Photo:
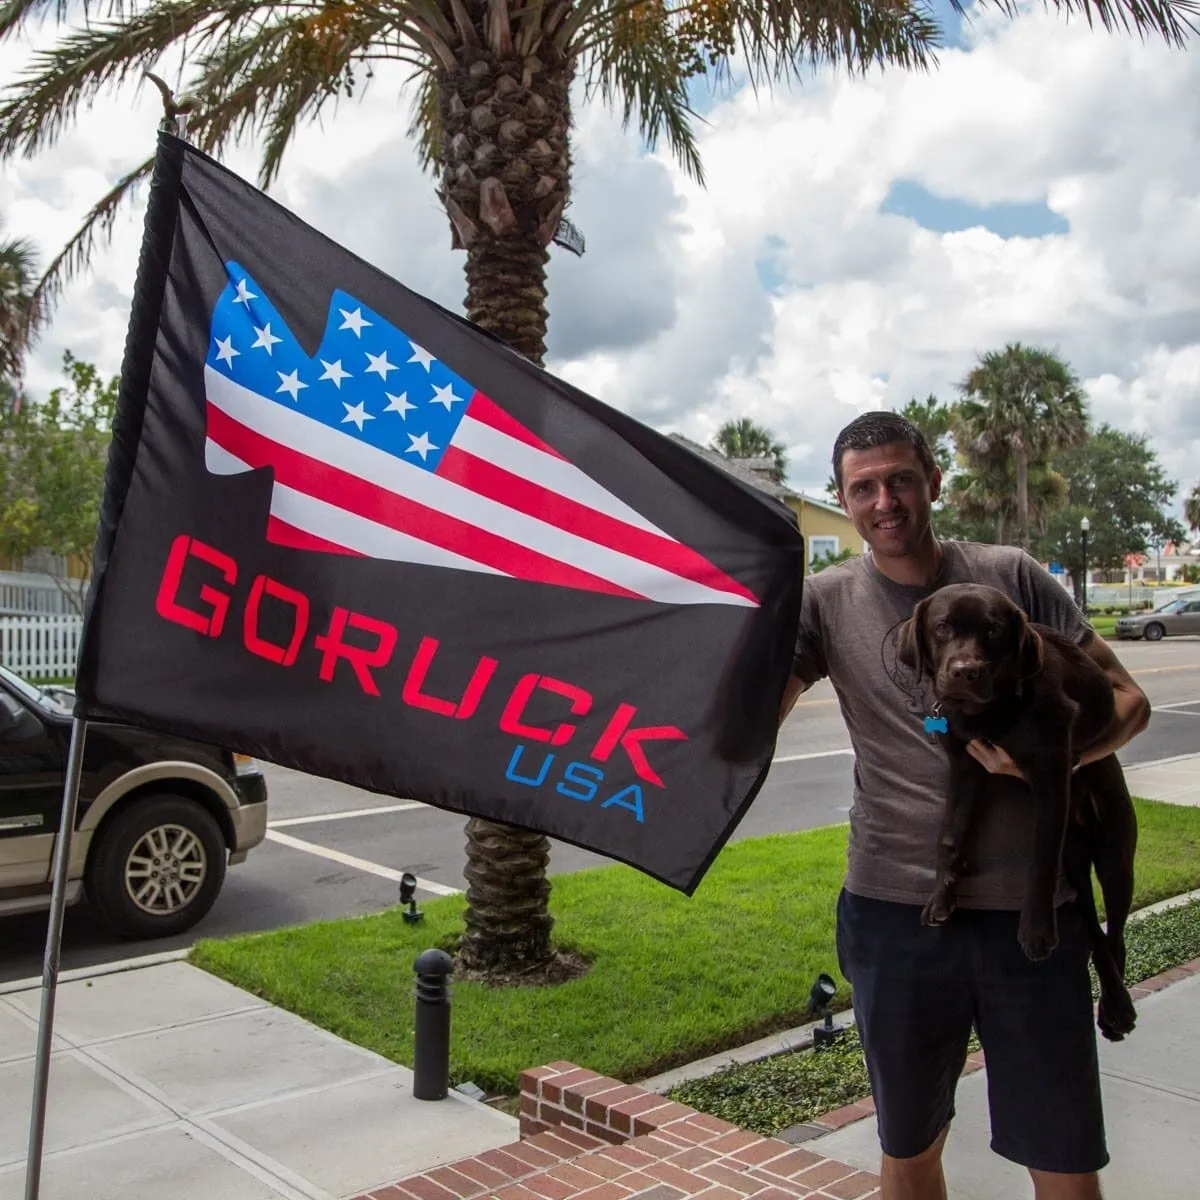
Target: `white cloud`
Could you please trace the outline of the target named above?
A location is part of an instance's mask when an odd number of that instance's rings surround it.
[[[1200,57],[1134,38],[1096,33],[1036,11],[1010,22],[985,14],[970,32],[968,49],[946,51],[931,74],[876,73],[864,80],[826,71],[770,98],[741,90],[708,110],[700,133],[709,187],[701,190],[660,154],[646,154],[595,104],[576,112],[574,217],[589,240],[583,260],[556,249],[551,266],[551,367],[605,400],[663,428],[704,439],[728,416],[750,415],[773,426],[792,449],[794,483],[820,489],[834,433],[854,413],[934,391],[947,399],[978,353],[1016,339],[1056,348],[1068,357],[1088,386],[1096,418],[1150,434],[1168,470],[1188,488],[1200,477],[1200,193]],[[441,303],[458,308],[463,256],[451,253],[444,216],[404,137],[408,104],[382,76],[364,104],[345,103],[325,129],[305,132],[273,193],[317,227]],[[50,255],[109,181],[152,148],[157,99],[149,93],[131,110],[100,103],[56,150],[31,163],[10,164],[0,176],[0,204],[10,232],[32,235]],[[117,369],[140,232],[140,207],[119,222],[113,246],[69,292],[30,370],[32,387],[50,386],[64,345]],[[982,228],[940,234],[878,209],[897,179],[976,204],[1044,202],[1069,222],[1068,234],[1004,239]],[[229,158],[234,169],[253,174],[252,146]]]

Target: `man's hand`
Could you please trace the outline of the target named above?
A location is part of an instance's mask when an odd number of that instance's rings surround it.
[[[1004,749],[991,743],[976,739],[967,744],[968,753],[991,774],[1006,775],[1027,781],[1024,773]]]

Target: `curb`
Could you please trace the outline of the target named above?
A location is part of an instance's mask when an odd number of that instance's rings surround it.
[[[56,981],[61,984],[146,968],[186,959],[190,953],[189,948],[155,953],[60,972]],[[43,977],[35,976],[0,984],[0,995],[4,995],[39,989],[43,987]]]

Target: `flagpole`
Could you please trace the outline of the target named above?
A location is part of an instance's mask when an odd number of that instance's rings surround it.
[[[40,1184],[54,1015],[71,847],[77,814],[87,721],[77,716],[72,724],[58,834],[55,844],[55,857],[49,921],[44,959],[38,1043],[35,1060],[33,1097],[26,1171],[25,1200],[38,1200]]]

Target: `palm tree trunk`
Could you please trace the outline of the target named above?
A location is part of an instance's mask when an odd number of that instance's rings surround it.
[[[441,196],[450,217],[453,246],[466,249],[467,316],[540,366],[544,360],[547,321],[545,271],[551,242],[569,195],[569,90],[572,65],[547,42],[526,59],[493,48],[481,29],[478,40],[463,46],[461,63],[437,78],[439,113],[443,130]],[[458,951],[459,966],[499,981],[523,975],[555,960],[547,875],[549,843],[545,836],[472,817],[467,824],[467,926]]]
[[[467,890],[466,931],[457,950],[461,964],[472,971],[507,975],[536,968],[549,960],[553,954],[551,939],[553,920],[547,908],[551,887],[545,873],[549,859],[549,842],[545,836],[472,817],[466,824],[467,852]]]
[[[1023,446],[1017,448],[1015,456],[1018,543],[1022,549],[1028,551],[1030,546],[1029,529],[1028,453]]]

